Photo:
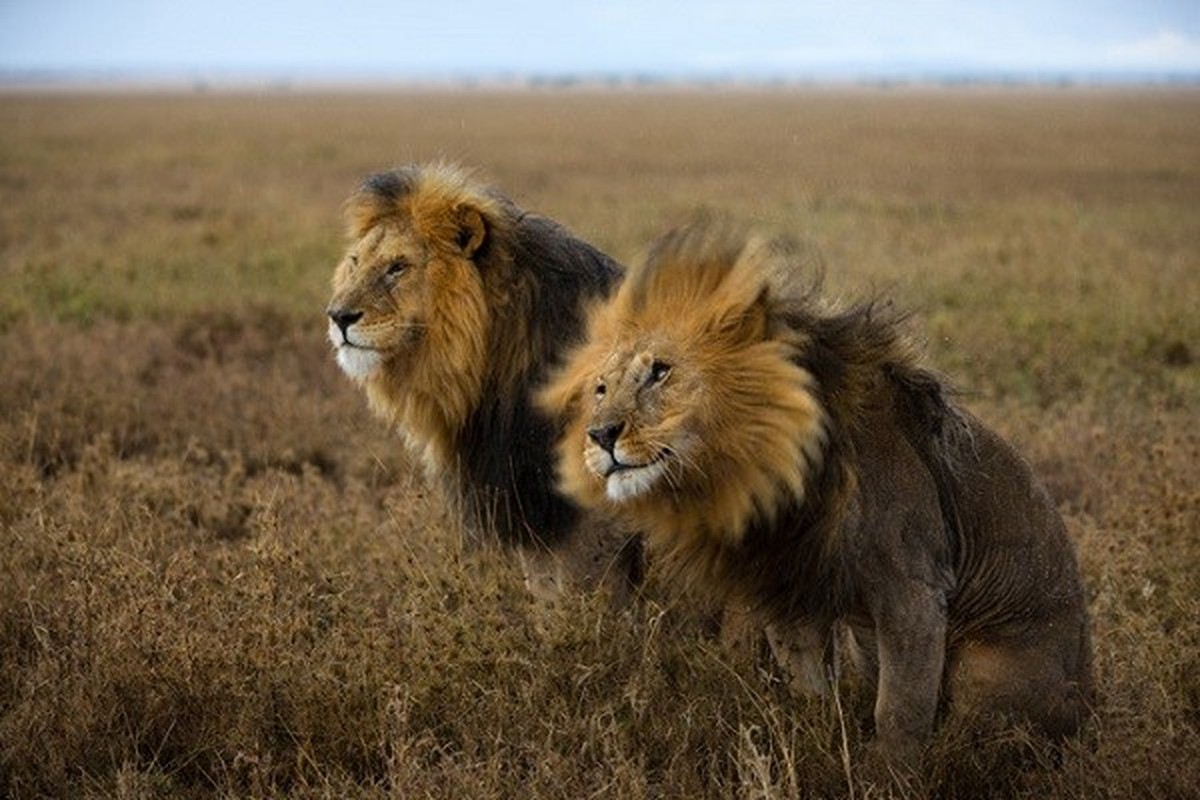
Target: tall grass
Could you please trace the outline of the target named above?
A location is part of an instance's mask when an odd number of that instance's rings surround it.
[[[869,698],[849,675],[835,705],[793,699],[762,654],[725,651],[693,623],[690,604],[653,579],[639,608],[619,615],[582,596],[549,611],[531,606],[511,558],[494,550],[464,550],[454,521],[330,361],[320,320],[329,271],[340,246],[339,204],[363,173],[408,160],[448,156],[479,165],[522,204],[552,214],[622,259],[695,206],[713,207],[810,238],[824,254],[832,293],[884,292],[919,311],[916,325],[973,410],[1020,446],[1056,496],[1080,553],[1093,618],[1101,703],[1087,733],[1057,754],[1021,731],[941,730],[914,797],[1185,797],[1200,791],[1200,615],[1200,314],[1200,94],[1084,92],[925,92],[263,96],[0,97],[0,796],[612,797],[880,797],[857,770],[868,745]]]

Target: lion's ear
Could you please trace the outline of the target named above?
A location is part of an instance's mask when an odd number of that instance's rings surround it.
[[[456,243],[468,259],[473,259],[486,245],[489,233],[487,221],[479,210],[469,206],[459,208],[457,219]]]
[[[712,328],[714,333],[723,340],[738,344],[748,344],[761,341],[767,338],[769,326],[768,290],[764,285],[751,302],[732,303],[726,307],[716,316]]]

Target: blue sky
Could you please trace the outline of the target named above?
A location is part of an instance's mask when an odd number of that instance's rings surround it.
[[[263,2],[225,0],[179,3],[138,0],[0,0],[0,71],[15,72],[53,70],[164,73],[247,73],[277,76],[427,78],[523,74],[646,73],[670,76],[714,75],[815,77],[879,75],[919,72],[1123,73],[1200,75],[1200,0],[1034,0],[806,2],[799,0],[743,0],[739,2],[567,2],[563,0],[372,2],[367,0]]]

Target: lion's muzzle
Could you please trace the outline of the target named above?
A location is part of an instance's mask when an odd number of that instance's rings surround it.
[[[348,332],[349,328],[363,317],[363,312],[358,310],[354,310],[336,307],[327,308],[327,314],[331,320],[341,332],[344,339],[349,341]]]
[[[599,446],[611,454],[617,441],[626,426],[623,421],[610,424],[589,428],[587,432],[588,437]]]
[[[337,362],[344,372],[352,378],[360,380],[365,378],[376,370],[382,363],[382,358],[377,350],[354,340],[351,335],[351,329],[364,315],[362,311],[331,307],[326,311],[329,318],[329,338],[335,349]]]

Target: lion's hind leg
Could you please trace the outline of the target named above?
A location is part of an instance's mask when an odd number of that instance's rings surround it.
[[[1060,738],[1074,734],[1090,712],[1090,686],[1089,665],[1078,656],[1086,648],[1063,640],[1069,637],[1044,637],[1035,642],[996,640],[967,642],[956,650],[948,673],[951,713],[971,716],[997,714],[1029,722],[1051,738]]]

